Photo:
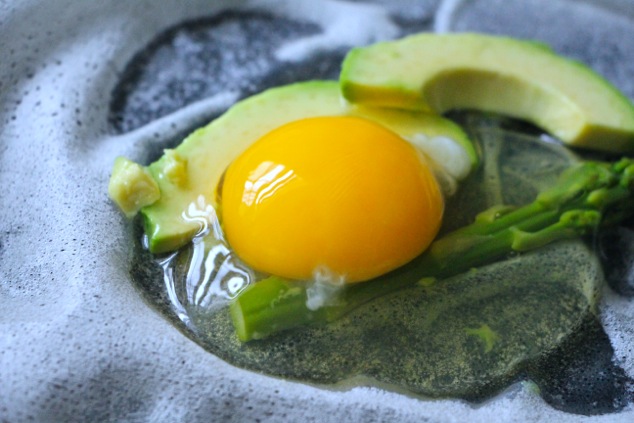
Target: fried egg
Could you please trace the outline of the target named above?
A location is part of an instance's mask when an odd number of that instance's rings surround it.
[[[371,120],[354,116],[322,116],[293,121],[270,131],[250,146],[228,166],[222,187],[221,212],[224,231],[230,246],[244,262],[258,271],[293,279],[310,280],[318,272],[332,275],[333,279],[350,283],[368,280],[398,268],[423,252],[433,240],[441,225],[444,205],[443,195],[429,162],[419,149],[394,132]]]

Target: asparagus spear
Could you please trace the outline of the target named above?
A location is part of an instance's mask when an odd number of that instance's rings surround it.
[[[307,284],[272,276],[246,288],[230,305],[230,311],[237,334],[241,341],[263,338],[281,331],[305,325],[329,322],[376,298],[409,286],[426,277],[445,278],[503,258],[514,252],[529,251],[558,240],[572,238],[593,232],[601,226],[617,223],[634,213],[634,160],[625,158],[613,164],[601,162],[583,162],[564,171],[554,186],[541,192],[533,202],[520,208],[496,206],[478,215],[473,223],[437,239],[425,253],[411,264],[396,271],[399,275],[386,282],[383,278],[345,287],[332,304],[316,308],[309,302]]]

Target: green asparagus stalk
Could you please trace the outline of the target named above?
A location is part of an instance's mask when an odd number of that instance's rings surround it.
[[[230,311],[237,334],[241,341],[264,338],[281,331],[305,325],[327,323],[374,299],[414,284],[423,278],[445,278],[496,261],[513,253],[529,251],[559,240],[573,238],[596,231],[599,227],[614,224],[634,214],[634,160],[625,158],[615,163],[593,162],[581,163],[566,170],[554,186],[541,192],[532,203],[518,208],[496,206],[480,214],[473,223],[437,239],[424,254],[412,264],[397,270],[401,274],[387,282],[381,279],[344,287],[335,302],[311,310],[306,283],[287,280],[273,276],[248,287],[230,304]]]

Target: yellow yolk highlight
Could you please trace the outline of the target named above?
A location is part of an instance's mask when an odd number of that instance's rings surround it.
[[[227,169],[222,190],[222,220],[227,240],[239,257],[256,270],[292,279],[310,280],[317,269],[344,277],[346,282],[364,281],[381,275],[408,262],[425,250],[434,238],[441,224],[444,202],[437,182],[421,153],[395,133],[373,122],[360,118],[339,116],[310,118],[292,122],[276,129],[259,139],[236,159]]]

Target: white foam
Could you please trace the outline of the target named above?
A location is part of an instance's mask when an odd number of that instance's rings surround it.
[[[463,0],[444,0],[441,4],[436,13],[434,24],[434,32],[442,33],[446,33],[451,31],[451,26],[454,17],[459,7],[463,4]]]
[[[399,33],[399,29],[391,20],[387,11],[383,8],[376,5],[330,0],[319,1],[309,0],[261,0],[249,2],[248,7],[260,9],[264,8],[271,9],[288,17],[299,20],[307,20],[322,27],[323,32],[287,43],[278,49],[276,53],[276,58],[283,61],[300,61],[320,51],[331,51],[341,48],[347,48],[395,38]]]
[[[632,300],[618,295],[606,286],[603,293],[603,303],[600,309],[600,315],[603,326],[610,339],[613,348],[615,352],[615,359],[618,365],[622,367],[631,378],[634,378],[634,356],[632,353],[632,340],[634,340],[634,307],[632,307]]]

